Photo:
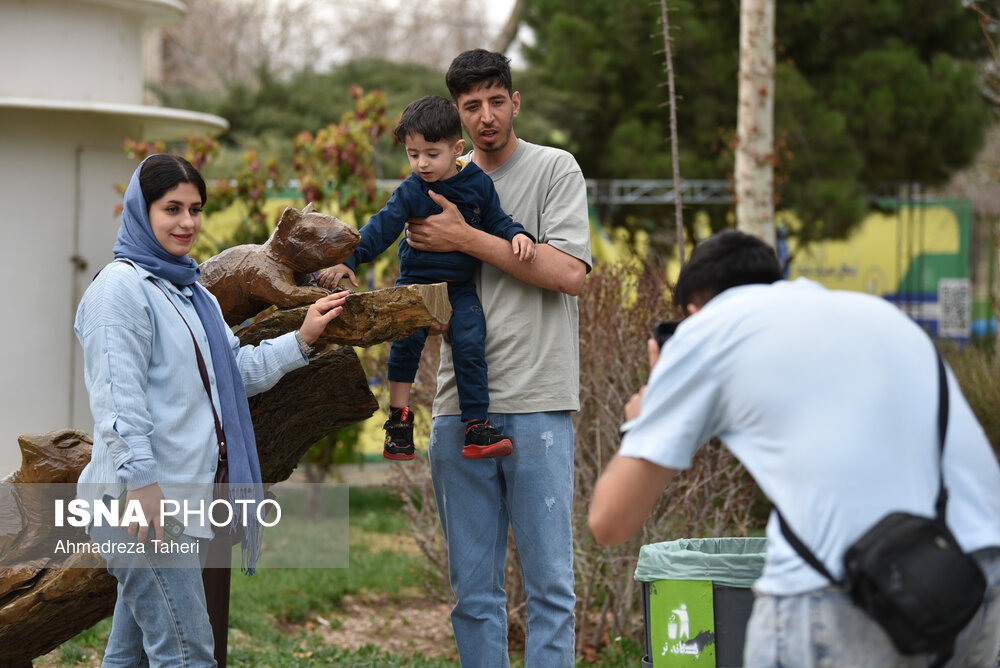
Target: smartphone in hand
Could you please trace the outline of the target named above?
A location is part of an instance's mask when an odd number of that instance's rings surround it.
[[[185,529],[184,524],[178,519],[170,514],[163,517],[163,534],[165,542],[172,542],[182,535]],[[119,512],[124,512],[125,507],[127,500],[128,491],[127,489],[118,497],[119,505]],[[151,526],[147,539],[155,539],[155,534]]]
[[[674,320],[669,321],[662,321],[656,324],[654,328],[654,337],[658,345],[661,349],[666,342],[674,333],[680,321]]]

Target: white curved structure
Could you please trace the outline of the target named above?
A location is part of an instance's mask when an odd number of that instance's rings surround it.
[[[0,225],[4,240],[0,276],[5,287],[4,326],[0,331],[0,479],[21,465],[16,436],[72,426],[90,432],[93,426],[82,376],[82,361],[72,328],[76,305],[95,272],[110,260],[118,223],[114,211],[122,198],[113,186],[127,181],[136,163],[125,156],[122,147],[124,139],[179,139],[190,132],[214,135],[226,129],[227,121],[213,115],[143,105],[143,31],[177,21],[186,10],[179,0],[0,0]]]

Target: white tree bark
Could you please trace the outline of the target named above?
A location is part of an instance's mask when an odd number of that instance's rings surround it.
[[[774,143],[773,132],[775,0],[741,0],[740,33],[740,58],[738,92],[737,143],[735,166],[736,216],[738,229],[775,245],[773,174]]]
[[[675,219],[676,239],[679,262],[682,270],[685,264],[684,241],[683,212],[681,189],[681,180],[679,164],[678,134],[676,112],[677,100],[673,67],[669,18],[667,0],[660,0],[662,34],[664,42],[664,66],[667,76],[671,150],[673,178],[675,197]]]
[[[499,34],[494,41],[493,50],[497,52],[506,53],[516,39],[520,23],[520,19],[523,13],[525,0],[515,0],[509,16]]]

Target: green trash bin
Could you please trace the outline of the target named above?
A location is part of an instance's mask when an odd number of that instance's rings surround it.
[[[742,667],[745,630],[753,602],[752,585],[762,573],[767,542],[765,538],[690,538],[641,546],[634,579],[642,584],[645,631],[645,656],[642,662],[643,668],[680,668],[688,666],[730,668]]]

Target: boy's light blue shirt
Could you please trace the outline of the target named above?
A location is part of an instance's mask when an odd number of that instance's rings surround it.
[[[86,385],[95,422],[93,453],[78,482],[87,486],[87,498],[105,494],[118,495],[126,488],[135,489],[154,483],[212,483],[219,456],[213,416],[192,348],[192,337],[174,307],[167,302],[161,286],[187,322],[205,360],[216,412],[219,404],[213,365],[206,335],[191,300],[192,290],[156,277],[140,267],[114,261],[105,267],[86,291],[78,308],[74,329],[84,351]],[[255,346],[240,346],[239,340],[230,333],[230,340],[248,396],[268,390],[286,373],[309,363],[291,332]]]

